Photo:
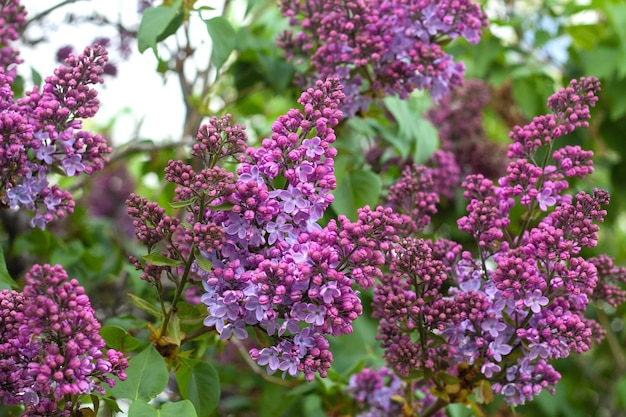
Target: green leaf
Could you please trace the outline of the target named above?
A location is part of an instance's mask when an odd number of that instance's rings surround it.
[[[599,78],[606,78],[611,76],[617,68],[619,63],[619,54],[616,48],[601,46],[588,51],[581,51],[581,61],[585,67],[585,72]]]
[[[324,417],[328,415],[324,411],[323,407],[322,400],[319,395],[309,395],[304,397],[303,406],[304,415],[311,417]]]
[[[183,398],[189,399],[194,405],[199,417],[205,417],[210,415],[217,406],[221,393],[219,377],[215,369],[209,363],[202,361],[186,361],[176,373],[176,378]]]
[[[131,293],[128,293],[132,300],[134,305],[141,310],[157,318],[162,318],[163,316],[162,311],[146,300],[135,295]]]
[[[107,397],[101,397],[102,402],[104,402],[109,410],[110,410],[115,413],[122,413],[122,411],[118,404],[114,399]]]
[[[392,114],[398,126],[398,131],[397,135],[401,138],[388,138],[390,142],[397,141],[400,139],[413,144],[414,151],[413,153],[414,161],[417,165],[423,163],[429,159],[433,152],[437,149],[439,142],[437,129],[427,120],[421,116],[430,106],[430,101],[426,96],[416,94],[411,96],[408,100],[403,100],[397,97],[391,96],[384,99],[385,106]]]
[[[180,319],[176,313],[173,313],[168,323],[167,329],[167,333],[172,342],[179,347],[181,343],[180,324]]]
[[[235,47],[236,41],[236,33],[231,24],[224,18],[220,16],[205,21],[208,32],[212,40],[212,55],[211,59],[213,64],[218,71],[226,61]]]
[[[40,73],[33,67],[31,67],[31,77],[34,85],[41,87],[42,83],[42,77]]]
[[[377,205],[381,192],[382,186],[381,179],[374,172],[367,170],[354,170],[345,173],[342,177],[334,193],[335,199],[333,203],[333,208],[337,213],[344,214],[354,222],[357,217],[357,209],[369,205],[371,208]]]
[[[4,254],[4,250],[0,247],[0,290],[16,288],[19,286],[17,284],[10,275],[7,268],[5,259]]]
[[[610,3],[612,2],[606,2],[607,17],[616,31],[621,43],[626,43],[626,4],[622,2]]]
[[[415,148],[413,155],[414,163],[419,164],[426,162],[436,150],[439,144],[438,131],[429,121],[421,117],[416,119],[417,129],[421,132],[415,143]]]
[[[149,8],[144,11],[137,34],[138,48],[141,53],[150,48],[154,49],[156,54],[156,45],[161,35],[171,30],[170,25],[175,19],[182,4],[182,0],[178,0],[171,6],[162,6]]]
[[[279,59],[265,55],[259,52],[258,56],[258,60],[263,70],[262,74],[276,91],[282,92],[288,87],[292,80],[295,69],[292,64],[285,62],[283,58]]]
[[[167,257],[157,252],[153,252],[142,257],[142,259],[156,266],[165,266],[174,267],[183,266],[185,263],[180,260],[175,260]]]
[[[124,329],[118,326],[106,325],[101,328],[99,333],[109,347],[122,352],[128,351],[132,351],[139,348],[141,344],[138,339],[132,336]]]
[[[207,271],[211,271],[212,269],[212,261],[211,261],[203,256],[198,252],[197,252],[195,256],[195,260],[197,264],[202,270]]]
[[[208,206],[207,208],[213,211],[231,211],[234,206],[234,204],[230,203],[221,203],[223,204]]]
[[[182,208],[190,206],[196,202],[198,200],[195,198],[192,199],[183,201],[171,202],[169,203],[170,207],[175,208]]]
[[[187,400],[176,402],[163,404],[161,408],[159,409],[148,403],[143,401],[135,401],[130,405],[128,413],[129,417],[197,417],[198,415],[192,403]]]
[[[134,401],[139,399],[148,401],[158,395],[166,388],[169,378],[169,374],[166,363],[163,357],[158,353],[153,345],[150,345],[136,356],[130,359],[129,366],[126,371],[127,377],[125,381],[117,381],[116,385],[110,389],[111,394],[119,398],[126,398]]]
[[[67,245],[63,244],[59,247],[55,248],[50,256],[50,264],[58,264],[62,265],[67,268],[77,263],[82,257],[86,250],[83,244],[80,240],[71,240]]]

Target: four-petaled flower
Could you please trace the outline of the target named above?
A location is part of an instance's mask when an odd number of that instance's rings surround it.
[[[547,207],[555,205],[557,201],[553,194],[553,189],[547,187],[537,194],[537,200],[539,204],[539,208],[543,211],[547,211]]]
[[[524,299],[524,303],[526,306],[531,308],[532,312],[536,314],[540,312],[542,307],[548,305],[549,301],[548,297],[543,296],[542,291],[538,289],[536,289]]]

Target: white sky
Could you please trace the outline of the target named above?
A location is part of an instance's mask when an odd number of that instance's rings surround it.
[[[105,84],[97,86],[101,103],[101,109],[93,120],[97,125],[105,125],[113,117],[118,116],[111,139],[117,144],[125,143],[136,136],[136,128],[141,125],[138,138],[147,138],[159,141],[180,139],[183,124],[184,108],[177,79],[170,75],[166,81],[155,71],[157,63],[153,53],[149,50],[140,55],[133,41],[133,53],[128,61],[124,61],[114,49],[109,53],[119,70],[116,77],[105,77]],[[79,1],[50,14],[46,20],[45,35],[50,41],[39,45],[34,49],[20,48],[21,56],[25,61],[20,67],[20,73],[26,77],[30,75],[30,66],[34,67],[45,79],[58,65],[55,59],[57,48],[70,44],[79,52],[95,38],[101,36],[115,37],[115,31],[111,28],[106,30],[92,25],[84,24],[72,26],[62,21],[69,10],[78,15],[89,15],[95,10],[115,21],[120,15],[125,26],[133,26],[139,23],[140,16],[137,12],[137,0],[92,0],[90,1]],[[21,0],[28,12],[28,16],[32,16],[60,1]],[[41,28],[29,28],[29,37],[35,38],[43,34]],[[209,39],[205,29],[197,35],[205,45]],[[30,88],[28,81],[26,87]]]

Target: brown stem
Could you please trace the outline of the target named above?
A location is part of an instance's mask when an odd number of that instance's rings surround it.
[[[181,345],[183,345],[188,342],[207,333],[209,333],[215,331],[214,325],[209,327],[203,325],[203,326],[196,330],[186,335],[181,341]]]
[[[26,22],[24,29],[30,24],[38,21],[42,19],[52,12],[65,6],[83,0],[64,0],[62,2],[52,6],[45,10],[35,15]]]

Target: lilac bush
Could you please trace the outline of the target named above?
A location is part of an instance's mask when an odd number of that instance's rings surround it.
[[[148,252],[142,256],[119,235],[114,244],[139,272],[131,287],[125,283],[136,272],[120,267],[103,288],[130,292],[133,304],[117,305],[103,327],[87,293],[62,267],[36,264],[13,282],[9,269],[0,264],[0,284],[10,288],[0,292],[0,402],[25,416],[97,416],[100,404],[116,413],[119,399],[130,400],[128,416],[210,415],[220,399],[220,377],[215,367],[238,366],[257,374],[225,394],[236,404],[240,390],[277,394],[255,384],[262,380],[289,387],[307,382],[286,396],[315,393],[322,404],[305,403],[302,410],[327,411],[329,415],[443,417],[449,404],[461,403],[477,409],[497,395],[513,407],[535,399],[543,390],[553,393],[561,376],[554,366],[555,360],[585,353],[608,333],[587,314],[592,306],[617,309],[626,299],[626,270],[607,255],[590,256],[611,196],[606,190],[580,191],[594,169],[592,152],[558,139],[587,126],[601,86],[597,78],[579,78],[547,99],[550,112],[513,128],[508,152],[487,141],[481,115],[489,100],[489,87],[475,80],[463,83],[464,66],[441,48],[451,40],[461,38],[477,44],[488,19],[478,5],[468,0],[401,0],[349,1],[281,0],[277,6],[298,33],[285,32],[277,42],[297,68],[307,68],[296,76],[302,90],[295,109],[271,113],[270,136],[251,142],[236,112],[184,125],[197,133],[189,143],[160,148],[172,151],[166,159],[157,158],[126,165],[125,156],[144,153],[144,147],[122,149],[109,173],[92,182],[91,214],[118,218],[117,232],[131,230]],[[71,194],[58,185],[60,176],[73,177],[102,170],[111,150],[102,136],[83,130],[83,122],[97,114],[99,103],[95,89],[109,69],[105,38],[77,56],[67,46],[58,50],[57,58],[66,62],[39,86],[20,91],[19,51],[12,46],[27,25],[26,13],[17,0],[0,1],[0,195],[5,210],[30,212],[31,226],[41,228],[75,209]],[[419,137],[410,145],[389,140],[405,156],[382,180],[367,168],[337,158],[340,151],[364,139],[354,123],[341,123],[358,114],[367,134],[385,136],[408,107],[368,109],[371,100],[392,96],[407,99],[415,90],[429,90],[435,105],[424,115],[438,128],[441,145],[423,165],[412,164],[409,146],[423,146]],[[215,47],[204,81],[231,71],[229,49],[248,43],[247,32],[236,33],[224,17],[205,19],[193,2],[140,3],[145,20],[138,28],[140,41],[159,58],[159,71],[178,71],[182,88],[191,93],[195,87],[183,74],[193,47],[172,50],[172,62],[158,55],[158,44],[198,14],[205,22]],[[110,245],[102,256],[78,239],[67,245],[38,229],[49,257],[68,261],[67,271],[108,273]],[[380,204],[338,213],[336,165],[359,171],[351,180],[377,180],[384,185]],[[366,354],[345,373],[334,370],[333,339],[362,331],[356,319],[371,312],[371,342],[379,344],[383,356]],[[143,186],[131,176],[152,170],[163,161],[164,187],[157,203],[134,192]],[[464,198],[466,210],[453,227],[438,225],[441,206],[450,209]],[[38,248],[32,237],[4,239],[1,255]],[[233,84],[239,95],[255,94],[241,65],[235,65]],[[214,103],[206,97],[188,97],[188,111],[206,112]],[[363,159],[383,169],[387,149],[378,146]],[[268,69],[288,64],[262,56]],[[236,46],[216,42],[237,34]],[[233,87],[216,81],[213,93]],[[242,63],[254,53],[241,49]],[[119,214],[124,199],[128,216]],[[223,350],[223,363],[212,359]]]

